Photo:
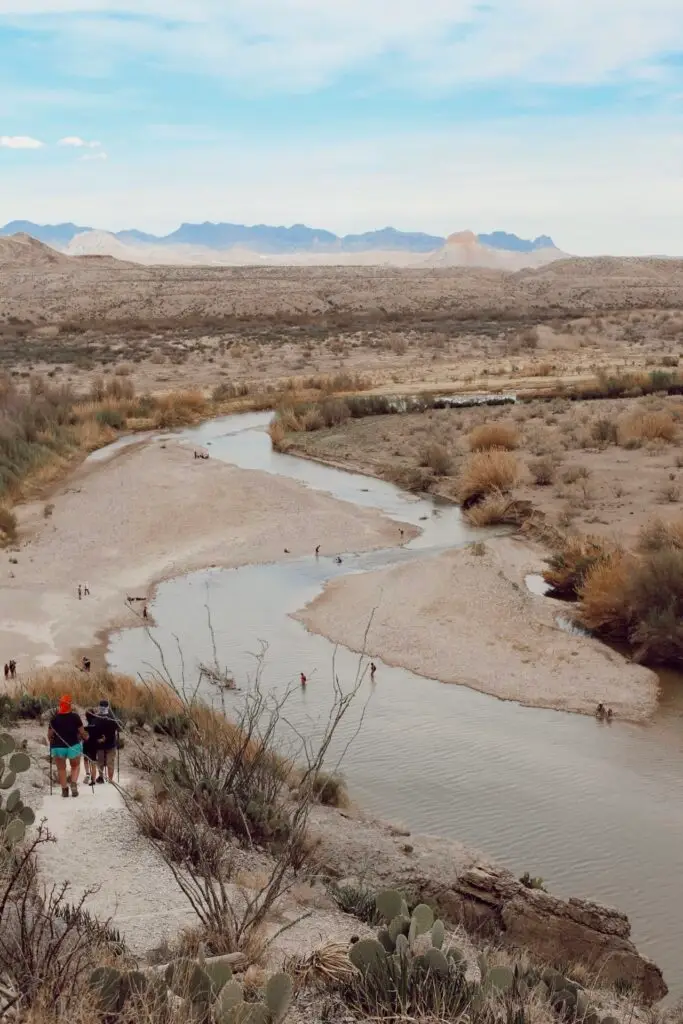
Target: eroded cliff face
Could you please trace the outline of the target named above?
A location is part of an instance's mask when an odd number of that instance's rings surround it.
[[[661,999],[668,990],[659,966],[640,954],[630,937],[631,927],[627,917],[618,911],[578,898],[566,900],[524,886],[510,873],[454,841],[428,836],[415,836],[389,823],[361,821],[332,809],[317,808],[312,816],[311,829],[323,867],[338,879],[362,879],[367,886],[392,886],[435,904],[446,921],[461,924],[473,935],[496,940],[506,946],[524,948],[543,961],[559,967],[580,962],[600,975],[608,985],[620,982],[632,985],[646,1005]]]

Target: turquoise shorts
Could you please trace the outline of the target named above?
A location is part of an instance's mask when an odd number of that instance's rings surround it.
[[[52,756],[56,758],[74,760],[82,756],[83,746],[81,742],[80,742],[70,747],[53,747],[51,750]]]

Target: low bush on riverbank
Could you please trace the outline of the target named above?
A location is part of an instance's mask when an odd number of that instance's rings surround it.
[[[547,567],[543,573],[544,580],[552,589],[553,595],[564,599],[575,600],[578,596],[586,575],[595,565],[604,561],[613,550],[613,545],[608,544],[603,538],[580,535],[572,535],[567,537],[560,548],[547,558]]]
[[[520,465],[515,455],[507,451],[496,449],[489,451],[475,452],[466,460],[458,481],[458,499],[466,507],[493,492],[506,494],[518,483],[521,473]]]
[[[588,572],[580,589],[579,621],[586,628],[608,639],[629,644],[634,648],[636,660],[653,664],[683,665],[683,550],[672,546],[632,553],[618,551],[596,565]]]
[[[625,550],[600,538],[580,536],[569,537],[562,547],[549,558],[544,578],[557,596],[578,600],[577,619],[579,624],[602,638],[632,646],[637,660],[654,664],[683,665],[683,519],[667,523],[657,520],[643,527],[635,550]]]
[[[501,422],[493,422],[480,425],[471,431],[468,438],[469,447],[472,452],[487,451],[493,449],[513,450],[519,446],[519,433],[513,425]]]
[[[678,431],[677,423],[669,413],[664,411],[638,411],[623,419],[617,426],[617,435],[618,443],[625,447],[655,441],[670,443],[675,441]]]

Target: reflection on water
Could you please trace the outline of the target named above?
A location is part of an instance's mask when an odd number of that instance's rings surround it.
[[[374,685],[365,670],[355,708],[338,738],[337,756],[365,717],[343,765],[353,794],[373,813],[406,822],[410,828],[456,838],[488,852],[515,871],[541,875],[555,893],[582,896],[619,907],[631,916],[636,943],[662,966],[671,989],[682,989],[680,908],[683,904],[683,688],[677,675],[663,676],[662,704],[652,724],[636,725],[518,707],[457,686],[445,686],[375,660],[379,667]],[[243,687],[254,672],[262,642],[268,645],[263,672],[264,684],[281,692],[304,671],[310,683],[304,692],[296,687],[288,714],[293,725],[313,736],[326,716],[332,700],[332,660],[338,677],[348,685],[368,667],[358,656],[310,633],[288,615],[314,598],[329,578],[468,541],[474,535],[461,522],[458,510],[407,496],[387,484],[272,452],[262,429],[266,416],[230,418],[190,432],[191,443],[206,445],[212,454],[246,467],[292,476],[344,499],[378,507],[396,518],[418,523],[426,532],[402,550],[348,556],[341,567],[325,558],[197,573],[162,585],[153,604],[155,631],[173,670],[177,636],[184,651],[188,680],[211,650],[206,607],[211,611],[220,662],[230,668]],[[159,668],[159,654],[143,630],[133,629],[112,636],[109,659],[113,668],[137,673],[145,663]],[[226,694],[229,703],[240,695]]]

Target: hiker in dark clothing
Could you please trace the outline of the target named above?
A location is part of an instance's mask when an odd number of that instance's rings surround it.
[[[10,672],[9,665],[5,662],[4,668],[4,672],[5,680],[7,681],[9,677]]]
[[[101,734],[98,717],[93,709],[86,710],[86,724],[88,736],[83,745],[83,749],[85,766],[85,780],[86,784],[95,784],[97,776],[97,768],[99,744]]]
[[[370,667],[370,678],[373,683],[375,679],[376,670],[376,666],[374,662],[371,662]]]
[[[56,761],[58,777],[63,797],[78,796],[78,784],[83,742],[88,736],[80,715],[72,710],[72,698],[65,694],[60,700],[57,713],[50,720],[48,731],[48,739],[52,755]],[[70,764],[70,785],[67,784],[67,759]]]
[[[87,656],[83,656],[82,661],[82,669],[86,672],[90,672],[91,665],[91,661]]]
[[[101,699],[96,712],[96,718],[99,731],[98,746],[98,759],[99,773],[96,781],[99,785],[105,782],[104,771],[106,766],[109,782],[113,782],[115,765],[116,751],[118,746],[120,729],[118,721],[113,715],[108,699]]]
[[[9,664],[10,675],[12,679],[16,678],[16,661],[12,659]]]

